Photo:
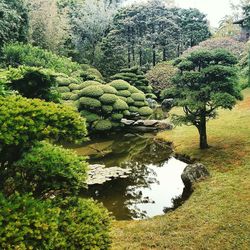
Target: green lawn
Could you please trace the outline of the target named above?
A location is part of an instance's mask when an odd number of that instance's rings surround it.
[[[221,250],[228,249],[250,249],[250,132],[250,88],[244,91],[244,101],[241,102],[231,111],[220,110],[218,119],[208,122],[208,139],[211,147],[208,150],[202,151],[198,149],[198,133],[196,128],[186,126],[178,127],[171,131],[163,132],[158,135],[160,139],[174,142],[175,152],[187,155],[205,164],[211,173],[211,178],[196,184],[194,192],[191,197],[184,205],[173,212],[144,221],[123,221],[114,223],[112,232],[113,240],[113,249],[168,249],[172,250],[177,249],[217,249]]]

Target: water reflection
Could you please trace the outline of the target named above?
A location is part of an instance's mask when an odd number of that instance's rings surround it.
[[[124,168],[129,168],[133,170],[127,179],[119,179],[113,180],[102,185],[94,185],[89,187],[89,189],[82,194],[87,197],[92,197],[97,200],[102,202],[114,215],[118,219],[122,220],[126,219],[141,219],[162,214],[173,206],[173,198],[181,195],[184,187],[180,176],[186,164],[170,156],[172,151],[168,144],[155,140],[154,135],[150,134],[142,135],[134,135],[130,134],[124,135],[110,135],[108,139],[102,138],[96,138],[79,148],[74,147],[78,154],[90,156],[90,162],[95,163],[104,164],[108,167],[117,166]]]

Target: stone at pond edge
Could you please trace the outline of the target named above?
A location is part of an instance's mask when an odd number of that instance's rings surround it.
[[[184,184],[187,189],[191,189],[193,184],[194,183],[201,179],[203,179],[209,176],[210,175],[208,171],[204,165],[200,163],[194,163],[196,164],[191,164],[187,165],[187,166],[184,170],[181,176],[181,178]]]

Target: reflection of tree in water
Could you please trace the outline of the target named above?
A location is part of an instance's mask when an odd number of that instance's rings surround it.
[[[113,212],[117,219],[121,219],[142,218],[146,216],[146,212],[141,211],[136,208],[136,204],[153,202],[143,198],[143,193],[138,189],[143,188],[150,188],[150,184],[157,183],[157,177],[155,172],[148,165],[153,164],[156,166],[162,167],[164,163],[169,157],[171,153],[171,150],[168,145],[154,140],[152,136],[135,136],[131,137],[121,136],[112,143],[112,152],[101,158],[102,163],[109,167],[118,166],[131,169],[132,171],[128,179],[119,179],[108,182],[102,185],[97,185],[89,187],[87,195],[92,197],[102,202],[109,210]],[[94,163],[100,163],[96,155],[92,161]]]

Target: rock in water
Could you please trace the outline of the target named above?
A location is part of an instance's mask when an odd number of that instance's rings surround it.
[[[208,171],[204,165],[200,163],[194,163],[196,164],[191,164],[187,165],[187,166],[184,170],[181,176],[182,180],[184,184],[187,189],[191,189],[193,184],[194,183],[209,176],[210,175]]]

